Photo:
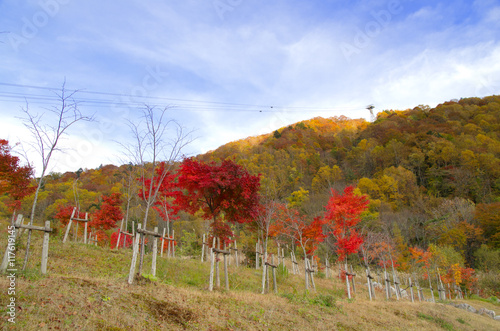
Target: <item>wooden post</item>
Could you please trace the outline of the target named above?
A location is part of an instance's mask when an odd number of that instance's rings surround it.
[[[158,242],[157,244],[158,238],[159,237],[154,236],[153,244],[152,259],[152,265],[151,274],[154,276],[156,276],[156,270],[157,254]],[[158,233],[158,227],[155,227],[154,230],[155,233]]]
[[[220,279],[219,266],[219,262],[218,253],[216,250],[216,284],[217,288],[220,288]],[[220,250],[220,238],[217,238],[217,249]]]
[[[135,272],[136,267],[137,257],[139,251],[139,247],[140,235],[138,231],[137,233],[134,242],[132,259],[129,273],[128,282],[131,285],[133,283]],[[138,223],[138,229],[141,229],[142,225]]]
[[[46,275],[47,271],[48,256],[49,246],[49,237],[51,229],[50,228],[50,221],[46,221],[45,224],[45,229],[43,243],[42,251],[41,268],[41,273]]]
[[[262,281],[262,289],[261,294],[265,294],[266,292],[266,281],[267,265],[264,263],[263,262],[262,269],[262,278],[261,283]]]
[[[75,222],[74,235],[74,242],[79,242],[77,241],[78,235],[78,231],[79,223],[77,222]]]
[[[283,247],[282,250],[282,259],[283,267],[286,268],[285,259],[285,252]]]
[[[211,254],[209,249],[210,247],[208,240],[209,237],[207,233],[206,238],[206,248],[205,253],[206,251],[206,257],[205,257],[207,261],[210,259],[210,254]],[[214,247],[213,245],[212,247]]]
[[[86,221],[84,224],[84,244],[87,244],[87,233],[88,225]]]
[[[353,291],[354,295],[356,293],[355,278],[356,274],[354,273],[352,265],[350,265],[351,274],[352,278],[351,280],[352,282]]]
[[[412,281],[410,276],[409,281],[410,293],[411,301],[413,304],[414,300],[413,286]]]
[[[68,237],[69,232],[71,227],[72,221],[73,218],[76,211],[76,207],[74,207],[67,226],[65,234],[63,241],[63,243],[65,243]]]
[[[85,220],[84,224],[85,222],[84,231],[84,241],[85,241],[86,241],[86,237],[88,228],[87,224],[88,222],[87,223],[88,217],[88,213],[85,213]],[[86,242],[83,242],[85,243],[86,243]]]
[[[176,258],[175,257],[175,230],[172,230],[172,241],[171,239],[172,245],[172,257]]]
[[[345,271],[346,281],[347,289],[348,299],[351,299],[350,285],[349,278],[349,274],[347,266],[347,259],[346,257],[345,267]]]
[[[258,241],[256,244],[256,269],[259,269],[259,254],[258,245]]]
[[[237,243],[235,239],[235,252],[236,266],[238,269],[239,265],[239,259],[238,252]]]
[[[210,248],[211,264],[210,270],[209,285],[209,291],[213,291],[214,275],[214,274],[215,254],[213,250],[213,248]],[[214,237],[214,241],[215,243],[215,239]]]
[[[204,262],[205,246],[205,234],[203,234],[202,243],[201,262],[203,263]],[[162,244],[162,252],[163,250],[163,242]]]
[[[274,267],[274,255],[272,255],[272,260],[273,268],[272,266],[273,278],[273,285],[274,293],[276,294],[278,293],[277,288],[276,271],[276,267]],[[279,251],[278,249],[278,253],[279,255]]]
[[[370,301],[372,301],[372,291],[371,284],[371,280],[370,276],[371,277],[368,269],[366,269],[367,280],[367,284],[368,288],[369,296]]]
[[[435,300],[433,290],[431,281],[430,272],[429,273],[429,278],[428,276],[429,282],[429,283],[431,294],[431,298],[432,302],[436,303],[435,302]]]
[[[115,248],[118,249],[121,237],[122,230],[123,226],[124,219],[122,218],[120,226],[120,229],[118,235],[116,246]]]
[[[225,284],[226,290],[229,290],[229,285],[228,268],[228,263],[227,254],[223,254],[224,262],[224,268],[225,280]],[[224,242],[224,250],[226,250],[226,245]]]
[[[266,283],[266,292],[269,293],[270,283],[268,260],[268,255],[267,251],[261,256],[263,256],[262,265],[264,269],[265,267]]]
[[[167,245],[167,256],[169,259],[172,255],[171,248],[171,242],[172,241],[168,240]],[[170,233],[167,233],[167,234],[170,239]]]
[[[163,228],[161,243],[161,248],[160,257],[163,257],[164,246],[165,240],[166,228]],[[202,257],[202,261],[203,263],[203,259]]]
[[[307,258],[307,262],[309,266],[309,274],[311,282],[312,287],[315,291],[316,290],[315,285],[314,278],[313,274],[314,276],[314,271],[311,265],[311,264]]]
[[[387,274],[386,270],[384,270],[385,285],[386,295],[386,299],[389,300],[391,295],[390,292],[390,281]]]

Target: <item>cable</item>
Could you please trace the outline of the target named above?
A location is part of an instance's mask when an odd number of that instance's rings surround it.
[[[105,107],[112,106],[116,108],[136,108],[141,107],[153,101],[170,101],[179,103],[158,106],[172,107],[189,111],[230,111],[237,112],[241,111],[248,112],[263,112],[267,113],[280,112],[327,112],[357,110],[362,110],[366,107],[335,107],[330,108],[320,107],[292,106],[287,107],[283,106],[263,105],[209,101],[147,96],[137,96],[129,94],[125,94],[97,91],[73,90],[67,89],[66,93],[71,93],[134,98],[142,101],[127,100],[129,101],[110,99],[82,98],[75,97],[76,102],[92,107]],[[0,91],[0,101],[6,102],[23,101],[27,100],[42,105],[50,104],[59,100],[61,98],[57,94],[51,95],[44,95],[29,93],[21,93]],[[55,92],[60,92],[61,88],[19,84],[0,82],[0,86],[5,86],[18,88],[44,90]]]

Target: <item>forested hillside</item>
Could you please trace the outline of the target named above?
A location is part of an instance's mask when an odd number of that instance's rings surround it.
[[[316,118],[279,129],[271,134],[229,143],[199,158],[207,160],[233,159],[255,174],[261,173],[262,192],[275,198],[284,199],[294,194],[307,196],[302,208],[312,215],[321,215],[330,194],[330,187],[340,192],[346,185],[354,185],[370,198],[370,212],[364,214],[362,226],[367,239],[375,236],[393,244],[398,253],[401,266],[409,265],[410,253],[407,247],[416,246],[440,251],[452,262],[489,270],[499,268],[500,228],[500,96],[468,98],[446,102],[432,109],[424,105],[403,111],[381,111],[373,123],[341,117]]]
[[[368,263],[385,263],[377,251],[391,251],[399,269],[410,271],[425,251],[432,253],[434,264],[448,271],[450,266],[469,267],[492,273],[500,271],[500,95],[482,98],[470,98],[446,102],[432,109],[422,106],[402,111],[387,110],[379,113],[373,123],[360,119],[349,119],[345,117],[315,118],[285,127],[268,134],[229,143],[212,152],[197,156],[198,161],[217,161],[231,159],[254,175],[260,174],[260,192],[263,199],[285,202],[295,205],[310,219],[322,215],[333,190],[341,192],[349,185],[356,186],[355,194],[366,194],[370,200],[369,209],[362,214],[359,230],[364,237],[363,249],[372,254],[365,254]],[[61,229],[75,205],[82,211],[99,215],[116,207],[121,208],[122,215],[115,209],[115,217],[138,222],[142,217],[144,202],[140,199],[137,181],[139,174],[133,165],[108,165],[93,169],[88,169],[47,176],[41,191],[37,208],[37,219],[53,219],[59,222],[56,228]],[[181,211],[178,219],[169,219],[181,241],[194,241],[190,234],[194,232],[199,238],[208,228],[208,223],[197,215],[190,215]],[[90,225],[100,230],[102,245],[109,245],[112,231],[98,216]],[[234,229],[242,239],[242,245],[252,246],[248,227],[235,224]],[[317,254],[321,256],[332,254],[334,242],[327,238],[319,247]],[[0,211],[4,217],[11,217],[9,197],[5,195],[0,198]],[[33,196],[24,199],[20,212],[28,216]],[[157,224],[162,218],[158,210],[150,215],[150,225]]]

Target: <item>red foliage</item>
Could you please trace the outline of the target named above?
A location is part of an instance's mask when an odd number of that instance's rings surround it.
[[[312,254],[317,248],[317,245],[324,240],[325,236],[322,231],[323,221],[319,218],[315,218],[312,222],[308,222],[307,218],[295,209],[290,209],[285,205],[281,205],[280,208],[278,219],[270,228],[270,236],[272,237],[281,235],[285,235],[293,240],[304,249],[308,255]]]
[[[99,230],[107,230],[115,227],[117,222],[123,218],[123,213],[120,207],[121,203],[121,193],[113,193],[108,196],[104,195],[102,196],[103,202],[100,209],[95,212],[91,218],[92,219],[89,223],[89,227]]]
[[[158,194],[153,207],[159,214],[162,219],[168,222],[179,218],[176,215],[179,209],[172,202],[177,193],[175,189],[177,185],[175,184],[176,175],[165,170],[166,165],[165,162],[161,162],[156,169],[151,193],[155,193],[158,188]],[[138,178],[142,182],[144,179],[143,187],[140,189],[138,194],[141,199],[148,200],[150,195],[150,191],[144,191],[143,188],[147,188],[149,189],[151,183],[151,179]]]
[[[125,247],[127,248],[132,246],[133,240],[131,236],[125,235],[122,234],[120,237],[120,243],[118,247],[119,248],[123,248],[123,244],[125,243]],[[116,248],[118,237],[119,232],[113,232],[111,235],[110,243],[110,247],[112,248]]]
[[[28,166],[20,166],[18,157],[11,155],[11,150],[7,140],[0,139],[0,195],[7,194],[11,199],[6,203],[13,211],[19,208],[23,198],[34,192],[35,187],[31,186],[31,178],[33,175],[33,170]]]
[[[73,210],[76,207],[69,205],[67,206],[58,206],[58,211],[54,217],[55,219],[59,221],[61,225],[66,226],[68,223],[72,214]],[[83,218],[85,217],[85,213],[83,213],[76,211],[74,217],[77,218]]]
[[[230,160],[225,160],[220,164],[200,162],[191,158],[183,161],[179,169],[178,186],[180,190],[175,195],[175,204],[180,208],[192,214],[201,211],[204,218],[213,220],[211,224],[213,235],[225,238],[232,235],[231,229],[219,216],[223,215],[226,221],[232,223],[243,223],[252,221],[256,215],[259,199],[260,178],[249,174],[245,169]]]
[[[336,239],[336,249],[341,261],[349,254],[357,252],[363,242],[363,238],[359,235],[355,227],[361,221],[360,216],[362,212],[366,210],[369,202],[366,195],[359,196],[354,194],[354,188],[350,186],[344,189],[344,195],[339,195],[336,191],[332,190],[332,197],[329,199],[324,217],[324,222],[329,229],[329,233]]]
[[[424,251],[424,250],[418,247],[410,247],[409,249],[412,259],[417,265],[421,265],[425,268],[428,269],[430,266],[430,260],[432,256],[432,252],[428,251]]]

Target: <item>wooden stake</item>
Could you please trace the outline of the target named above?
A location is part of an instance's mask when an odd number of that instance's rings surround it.
[[[223,254],[224,262],[224,268],[225,280],[225,284],[226,290],[229,290],[229,285],[228,268],[228,263],[227,254]],[[224,242],[224,250],[226,250],[226,245]]]
[[[385,285],[386,295],[386,299],[389,300],[391,295],[390,290],[390,281],[387,274],[386,270],[384,270]]]
[[[118,235],[116,246],[115,248],[118,249],[121,237],[121,234],[123,226],[124,219],[122,218],[120,226],[120,229]]]
[[[176,258],[175,257],[175,230],[172,230],[172,241],[171,239],[172,245],[172,257]]]
[[[202,264],[204,262],[205,246],[205,234],[203,234],[202,243],[202,247],[201,260]],[[162,252],[163,250],[163,242],[162,244]]]
[[[267,265],[264,263],[262,267],[262,289],[261,294],[265,294],[266,292],[266,279]]]
[[[412,281],[410,276],[409,281],[410,293],[411,301],[413,304],[414,300],[413,286]]]
[[[349,274],[347,266],[347,259],[346,257],[345,267],[345,271],[346,281],[347,289],[348,299],[351,299],[350,285],[349,278]]]
[[[50,221],[46,221],[45,224],[45,229],[43,243],[42,251],[41,268],[41,273],[46,275],[47,271],[48,256],[49,246],[49,237],[51,229],[50,228]]]
[[[220,280],[219,267],[219,263],[218,254],[216,251],[216,284],[217,288],[220,288]],[[217,247],[220,251],[220,238],[217,238]]]
[[[87,233],[88,225],[86,221],[84,224],[84,244],[87,244]]]
[[[163,257],[164,246],[165,240],[164,238],[166,233],[166,228],[163,228],[161,243],[161,248],[160,257]],[[203,260],[202,261],[203,263]]]
[[[152,265],[151,274],[154,276],[156,276],[156,268],[157,256],[158,242],[157,244],[158,239],[155,235],[154,238],[153,242],[152,261]],[[155,227],[154,230],[155,233],[158,233],[158,227]]]
[[[314,278],[313,276],[314,272],[313,268],[312,268],[310,263],[308,259],[307,262],[309,266],[309,274],[311,282],[312,287],[315,291],[316,290],[315,285]]]
[[[235,252],[236,266],[238,269],[239,265],[239,259],[238,252],[237,243],[235,239]]]
[[[256,244],[256,269],[259,269],[259,259],[258,242]]]
[[[353,290],[354,295],[356,293],[355,278],[356,274],[354,273],[352,265],[350,265],[351,275],[352,279],[351,279]]]
[[[215,253],[213,252],[213,248],[210,248],[211,265],[210,269],[209,286],[209,291],[213,291],[214,275]],[[214,237],[214,241],[215,243],[215,239]]]
[[[267,251],[265,251],[263,256],[262,265],[265,269],[266,279],[266,292],[269,293],[270,283],[269,271],[268,260],[268,256]]]
[[[73,218],[76,211],[76,207],[74,207],[67,226],[65,234],[63,241],[63,243],[65,243],[68,237],[69,232],[71,227],[72,221]]]
[[[129,272],[128,283],[131,285],[133,283],[135,272],[136,267],[137,257],[139,250],[140,233],[137,233],[134,241],[133,252],[130,270]],[[138,223],[138,229],[141,229],[142,225]]]
[[[429,283],[431,294],[431,298],[432,302],[436,303],[435,302],[435,300],[433,290],[431,281],[430,272],[429,273],[429,278],[428,276],[429,282]]]
[[[367,285],[369,294],[369,298],[371,302],[372,301],[372,297],[371,282],[370,274],[368,269],[366,269]]]
[[[278,292],[277,287],[276,272],[276,268],[274,267],[272,268],[273,276],[273,285],[274,293],[277,294]],[[274,266],[274,255],[272,255],[272,263]]]

